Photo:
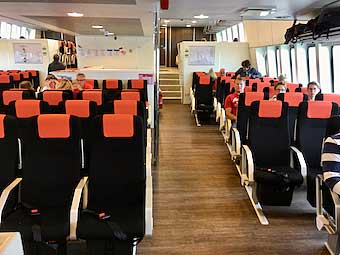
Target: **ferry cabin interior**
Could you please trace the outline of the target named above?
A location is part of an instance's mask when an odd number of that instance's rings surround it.
[[[142,255],[307,254],[340,254],[340,200],[336,189],[329,186],[329,178],[339,176],[338,172],[322,172],[331,163],[339,164],[335,158],[332,162],[329,142],[335,151],[336,140],[326,139],[340,131],[340,1],[326,0],[269,1],[265,0],[232,1],[210,0],[58,0],[52,1],[0,0],[0,254],[31,255],[49,254],[64,255]],[[61,67],[48,71],[55,55]],[[254,78],[245,60],[262,75]]]

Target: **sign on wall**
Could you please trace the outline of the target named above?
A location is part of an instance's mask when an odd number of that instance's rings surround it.
[[[42,52],[42,47],[40,43],[13,43],[14,51],[14,56],[15,64],[41,64],[43,63]]]
[[[215,65],[215,47],[213,46],[189,46],[189,60],[188,64],[191,65]]]

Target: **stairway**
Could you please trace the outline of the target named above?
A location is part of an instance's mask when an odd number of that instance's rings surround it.
[[[179,76],[178,69],[174,68],[161,68],[160,71],[160,88],[162,91],[163,95],[163,99],[174,100],[181,100],[182,98],[182,85],[180,84],[180,80]]]

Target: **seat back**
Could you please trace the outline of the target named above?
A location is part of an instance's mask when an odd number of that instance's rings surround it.
[[[144,95],[146,101],[148,101],[148,95],[147,84],[147,80],[139,80],[135,79],[137,80],[128,80],[128,89],[135,89],[143,91]]]
[[[230,76],[225,76],[221,77],[218,77],[217,80],[217,84],[216,95],[217,101],[221,103],[221,105],[224,105],[224,101],[226,97],[230,94],[231,94],[231,84],[232,80]]]
[[[286,86],[289,92],[295,92],[296,89],[301,87],[301,85],[297,83],[286,83]]]
[[[10,75],[0,75],[0,91],[5,90],[7,90],[14,87],[13,81],[13,77]]]
[[[9,107],[9,104],[13,101],[27,99],[35,99],[34,94],[31,90],[7,90],[0,92],[0,110],[3,112],[7,112]]]
[[[42,114],[48,113],[49,109],[49,107],[48,103],[40,100],[30,99],[26,99],[28,100],[20,100],[12,101],[9,105],[9,114],[19,119],[24,119],[28,118]]]
[[[196,87],[195,93],[196,107],[196,108],[200,106],[200,105],[211,106],[213,105],[212,88],[212,81],[209,75],[207,75],[199,77],[199,81]]]
[[[144,223],[145,199],[145,182],[146,176],[145,163],[144,131],[142,121],[140,117],[126,114],[105,114],[96,116],[93,121],[90,143],[90,153],[91,157],[89,171],[89,193],[88,208],[98,212],[122,211],[131,210],[135,213],[140,211],[140,220]]]
[[[98,81],[93,79],[85,79],[85,83],[89,84],[93,89],[98,89],[99,88]]]
[[[253,153],[256,167],[266,167],[285,166],[289,166],[290,150],[289,152],[290,140],[288,126],[288,105],[286,102],[278,101],[268,101],[262,100],[260,101],[256,101],[251,104],[251,109],[249,123],[248,143]]]
[[[51,106],[56,107],[58,106],[60,102],[67,100],[69,100],[73,98],[73,94],[72,91],[64,90],[46,90],[38,94],[38,99],[42,100],[46,102]]]
[[[295,129],[298,111],[299,104],[304,101],[308,101],[308,96],[300,92],[288,92],[286,93],[282,93],[278,94],[277,99],[288,103],[288,122],[291,140],[293,144],[295,141]]]
[[[123,85],[122,84],[122,80],[110,79],[108,80],[103,80],[103,89],[110,90],[122,90]]]
[[[97,106],[97,109],[98,113],[101,113],[103,109],[104,104],[106,100],[105,95],[104,97],[105,92],[102,90],[82,90],[78,95],[78,99],[85,100],[87,100],[95,102]]]
[[[321,154],[321,149],[323,140],[326,134],[327,120],[332,116],[337,114],[338,109],[338,105],[334,103],[326,101],[309,101],[300,103],[297,119],[296,142],[297,146],[302,152],[306,161],[308,167],[316,169],[320,168]]]
[[[239,99],[238,105],[237,122],[237,128],[239,132],[241,141],[243,143],[247,142],[246,141],[247,134],[249,115],[250,117],[250,109],[252,102],[261,100],[268,99],[268,95],[262,92],[248,92],[246,93],[241,93]]]
[[[97,107],[96,102],[88,100],[67,100],[63,102],[61,102],[61,105],[62,113],[68,114],[83,119],[89,119],[97,114]]]
[[[340,94],[329,94],[323,93],[325,94],[320,93],[316,95],[315,100],[320,101],[328,101],[336,103],[340,108]],[[340,109],[339,107],[338,113],[340,113]]]
[[[34,208],[44,209],[47,208],[70,207],[74,190],[80,178],[81,156],[80,142],[79,121],[76,117],[62,114],[46,114],[30,118],[30,125],[27,126],[23,138],[23,176],[21,197],[22,203]]]
[[[17,174],[18,164],[18,139],[17,141],[18,135],[18,129],[17,120],[12,116],[4,115],[0,114],[0,154],[1,168],[0,183],[0,187],[1,193],[4,188],[10,184],[15,178]]]

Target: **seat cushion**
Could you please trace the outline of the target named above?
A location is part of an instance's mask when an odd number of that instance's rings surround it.
[[[30,215],[29,209],[23,208],[19,208],[8,216],[1,225],[0,231],[5,232],[20,232],[22,237],[25,241],[29,241],[33,240],[32,225],[40,225],[41,231],[41,236],[44,241],[59,241],[66,240],[66,238],[69,234],[69,214],[67,209],[53,209],[41,210],[41,215],[34,216]]]
[[[303,178],[301,174],[298,170],[288,167],[282,167],[278,166],[280,167],[272,167],[274,168],[266,167],[256,167],[256,169],[254,175],[255,181],[260,183],[276,185],[284,184],[291,185],[301,185],[303,182]]]
[[[117,210],[113,212],[107,212],[105,213],[110,214],[110,218],[106,220],[102,220],[97,217],[99,216],[86,212],[82,212],[80,216],[80,220],[78,224],[77,234],[79,238],[87,240],[113,240],[113,235],[112,231],[108,225],[105,221],[111,221],[117,224],[122,232],[129,238],[143,238],[145,231],[145,221],[143,213],[138,213],[135,208],[131,208],[127,210]]]

